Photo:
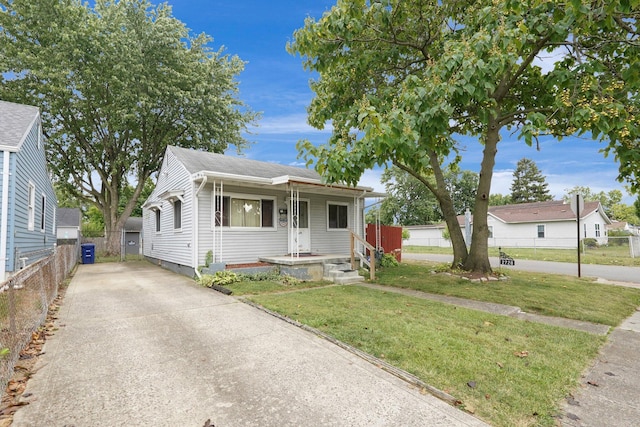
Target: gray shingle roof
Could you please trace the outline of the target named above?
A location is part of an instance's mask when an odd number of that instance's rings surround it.
[[[307,178],[316,180],[320,180],[320,175],[313,170],[297,167],[278,164],[219,154],[200,151],[173,146],[168,147],[174,154],[184,165],[189,173],[193,174],[204,171],[214,171],[220,173],[224,173],[250,177],[269,178],[273,178],[287,175],[300,178]]]
[[[570,204],[566,204],[561,201],[555,201],[528,203],[490,207],[488,212],[507,223],[520,222],[552,221],[563,220],[570,220],[575,219],[575,215],[571,209]],[[585,202],[583,211],[580,217],[585,217],[599,208],[599,202]]]
[[[11,149],[19,149],[19,146],[34,120],[39,115],[39,109],[36,107],[8,102],[0,100],[0,146]]]

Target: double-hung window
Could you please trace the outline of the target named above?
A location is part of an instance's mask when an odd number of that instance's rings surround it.
[[[182,201],[178,199],[177,199],[173,201],[174,224],[174,230],[181,230],[182,226]]]
[[[595,237],[601,237],[600,230],[600,224],[595,224]]]
[[[545,238],[545,225],[543,224],[541,225],[537,225],[537,237],[540,238]]]
[[[28,230],[34,230],[35,222],[35,185],[29,181],[28,188],[28,204],[27,202],[28,210]]]
[[[327,222],[329,230],[342,230],[348,228],[348,204],[343,203],[327,202]]]

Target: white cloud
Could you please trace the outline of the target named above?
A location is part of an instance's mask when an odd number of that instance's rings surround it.
[[[280,134],[284,135],[289,134],[297,134],[330,133],[332,130],[332,126],[328,123],[322,131],[314,128],[307,123],[307,114],[291,114],[291,115],[263,118],[259,123],[257,127],[250,128],[249,131],[254,134]]]
[[[384,186],[381,181],[381,176],[383,172],[383,169],[374,169],[372,170],[367,170],[362,176],[358,184],[360,186],[373,188],[377,192],[385,192]]]

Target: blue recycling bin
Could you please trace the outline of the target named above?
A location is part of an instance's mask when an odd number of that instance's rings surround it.
[[[94,264],[95,258],[95,245],[92,243],[81,244],[81,251],[82,263],[85,264]]]

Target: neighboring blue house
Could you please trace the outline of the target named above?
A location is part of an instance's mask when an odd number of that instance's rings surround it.
[[[56,243],[55,214],[57,206],[57,200],[47,168],[40,113],[36,107],[0,101],[0,282],[18,270],[52,253]]]

